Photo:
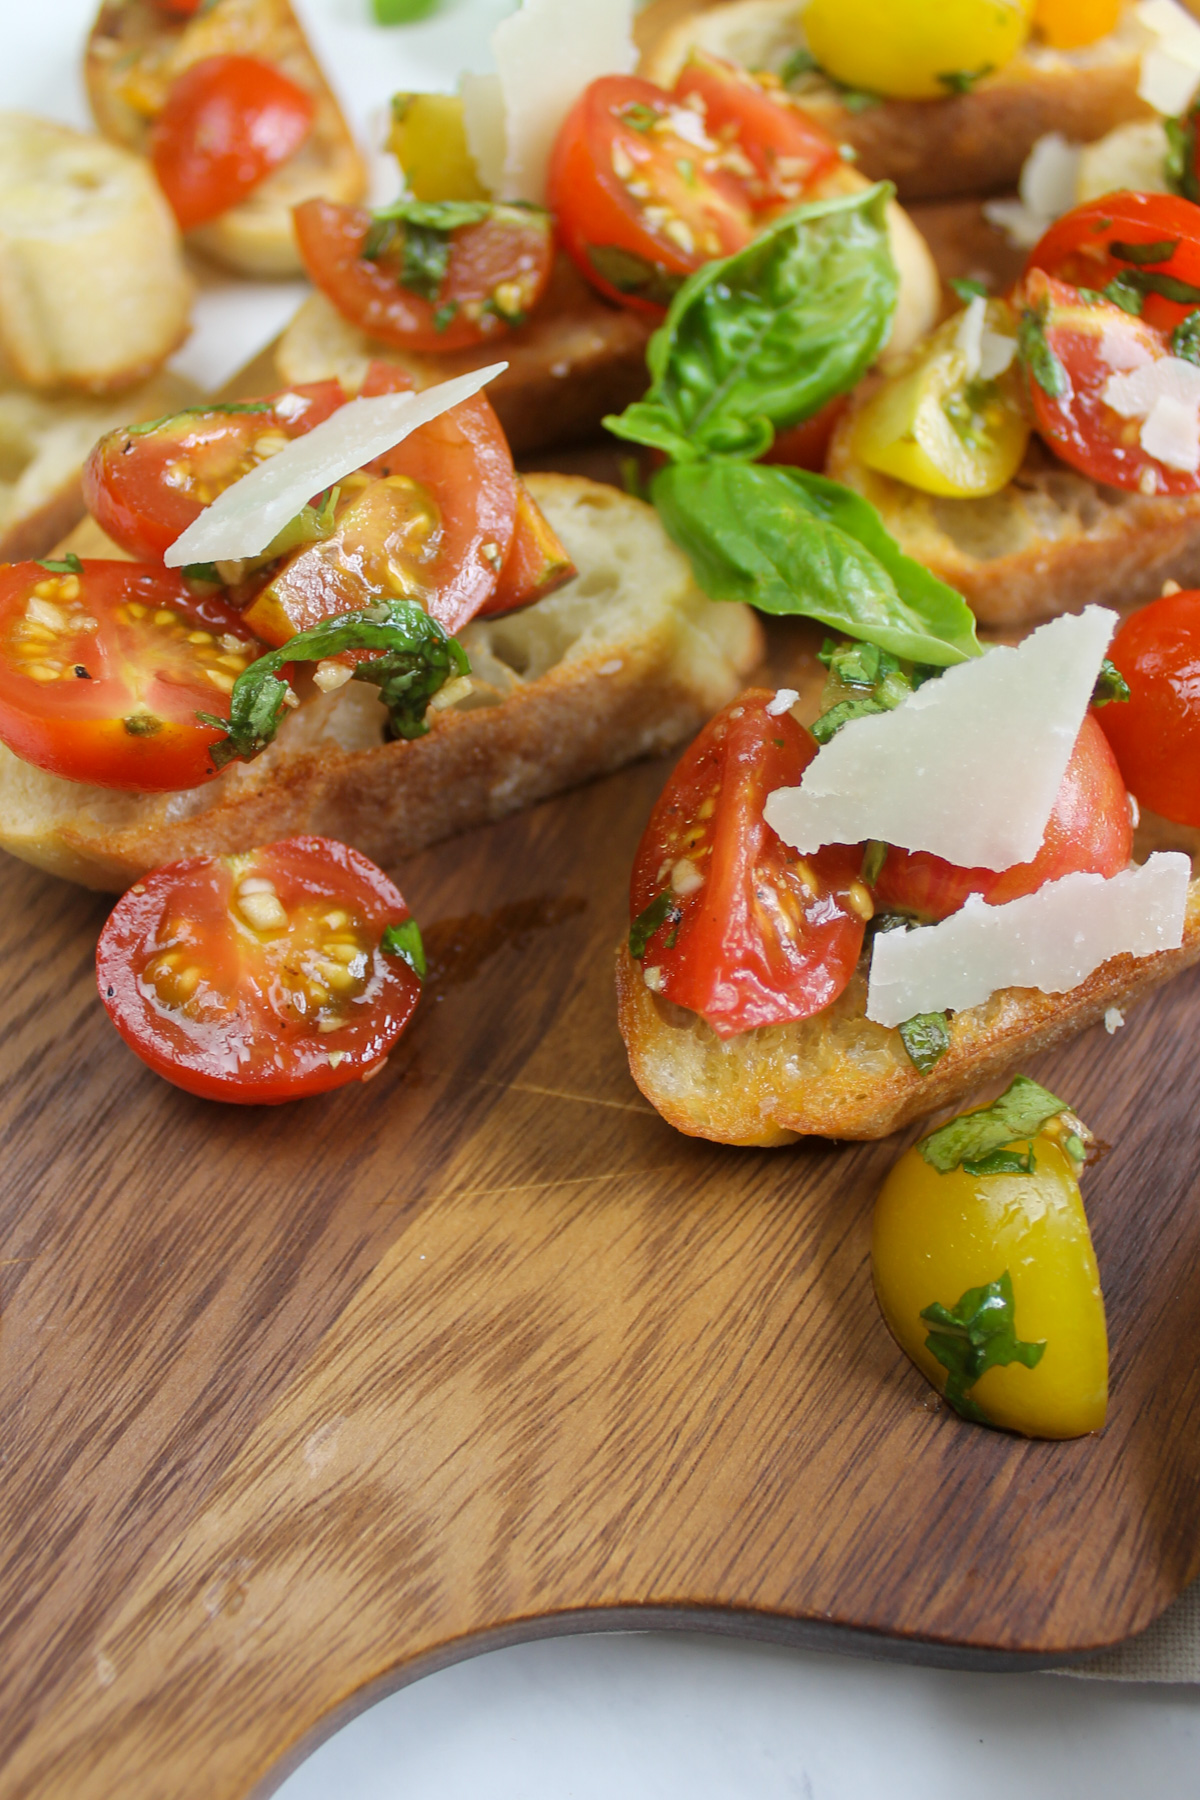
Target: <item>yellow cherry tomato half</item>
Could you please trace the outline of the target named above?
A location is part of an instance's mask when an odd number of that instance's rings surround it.
[[[977,304],[941,325],[866,401],[857,415],[852,443],[858,457],[865,465],[931,494],[954,498],[979,497],[1001,492],[1022,464],[1030,433],[1016,351],[1016,321],[1004,301],[988,301],[985,309]],[[1006,355],[1010,358],[1002,370],[995,367]]]
[[[802,17],[811,54],[826,73],[848,87],[899,98],[924,99],[968,91],[975,82],[1010,63],[1028,36],[1032,0],[942,0],[936,5],[927,0],[811,0]]]
[[[902,1349],[939,1391],[945,1394],[953,1373],[934,1352],[929,1340],[966,1344],[966,1336],[942,1314],[976,1318],[986,1331],[990,1319],[1009,1333],[1006,1362],[997,1362],[965,1386],[966,1416],[1034,1438],[1067,1439],[1101,1430],[1106,1420],[1108,1366],[1107,1332],[1099,1274],[1074,1166],[1056,1140],[1042,1134],[1012,1147],[1022,1156],[1032,1147],[1033,1172],[970,1174],[962,1166],[943,1174],[929,1165],[915,1146],[900,1157],[881,1190],[874,1215],[871,1268],[883,1318]]]
[[[1047,45],[1056,49],[1076,48],[1092,43],[1112,32],[1119,22],[1123,0],[1035,0],[1033,15],[1034,30]]]
[[[400,164],[411,196],[426,202],[453,200],[485,200],[489,197],[479,177],[467,140],[461,96],[430,93],[404,93],[393,96],[391,123],[387,145]]]

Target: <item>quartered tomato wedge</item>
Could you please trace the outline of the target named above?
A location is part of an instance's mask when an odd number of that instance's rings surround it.
[[[801,860],[763,821],[764,800],[776,788],[796,785],[818,747],[812,737],[787,714],[772,717],[766,709],[774,694],[752,689],[717,715],[687,751],[655,807],[637,854],[630,888],[635,951],[644,937],[643,972],[651,991],[700,1014],[722,1038],[753,1028],[807,1017],[833,1002],[855,969],[872,904],[858,877],[862,847],[830,847]]]
[[[240,202],[273,170],[295,154],[310,132],[315,109],[314,98],[272,65],[250,56],[218,55],[193,63],[172,83],[164,108],[151,130],[150,153],[156,176],[184,232],[204,224]]]
[[[126,1043],[157,1073],[194,1095],[246,1104],[273,1104],[322,1092],[377,1073],[417,1005],[424,962],[418,933],[401,894],[383,872],[359,852],[331,839],[301,836],[236,856],[192,858],[149,873],[120,899],[100,936],[96,973],[101,1000]]]
[[[698,99],[689,104],[638,76],[613,76],[594,81],[579,98],[559,132],[550,164],[548,192],[563,244],[594,288],[625,304],[657,314],[668,302],[683,279],[706,261],[732,253],[750,241],[755,223],[750,183],[759,179],[743,152],[709,134]]]
[[[180,574],[129,562],[85,560],[76,571],[50,572],[36,562],[0,566],[0,740],[25,761],[67,779],[142,793],[193,788],[214,777],[208,750],[223,734],[197,722],[198,709],[223,717],[235,679],[262,651],[235,612],[216,599],[197,600]]]
[[[775,77],[756,74],[696,48],[674,84],[677,97],[701,102],[709,136],[727,151],[739,152],[754,171],[744,176],[749,197],[756,210],[798,203],[818,178],[839,163],[839,145],[811,117]]]
[[[1139,803],[1170,820],[1193,827],[1200,826],[1200,591],[1188,590],[1164,596],[1132,613],[1121,625],[1111,647],[1111,657],[1130,688],[1129,702],[1104,706],[1096,716],[1117,757],[1124,779]]]
[[[509,444],[490,404],[482,392],[413,432],[403,443],[340,483],[340,500],[333,534],[296,552],[245,611],[246,624],[267,642],[277,645],[326,618],[362,608],[366,592],[416,600],[453,635],[485,605],[495,590],[513,542],[517,507],[517,483]],[[373,363],[361,391],[366,396],[410,387],[411,377],[391,364]]]
[[[112,539],[137,558],[155,562],[218,494],[259,464],[320,423],[345,403],[346,396],[338,380],[299,386],[265,400],[190,410],[152,424],[121,428],[102,437],[90,454],[83,476],[84,498],[90,512]]]
[[[1185,494],[1200,490],[1200,471],[1167,463],[1144,448],[1142,417],[1127,417],[1107,403],[1104,396],[1112,378],[1168,356],[1167,342],[1159,331],[1106,301],[1082,299],[1077,290],[1034,270],[1024,278],[1014,301],[1026,314],[1026,329],[1032,318],[1051,360],[1024,358],[1036,428],[1058,457],[1096,481],[1147,494]]]
[[[1039,852],[1032,861],[1001,871],[957,867],[931,854],[890,848],[874,888],[875,906],[882,913],[904,913],[924,923],[940,920],[959,910],[971,894],[979,894],[988,904],[999,905],[1033,892],[1047,882],[1081,870],[1110,878],[1128,866],[1132,852],[1132,823],[1123,775],[1095,716],[1086,716],[1063,778]],[[1123,705],[1111,705],[1101,714],[1124,711]]]
[[[479,223],[464,225],[449,233],[449,261],[432,295],[424,278],[418,287],[405,285],[404,230],[384,238],[374,256],[365,255],[375,224],[368,210],[313,198],[294,209],[296,236],[308,274],[344,317],[381,342],[412,351],[442,352],[471,347],[503,336],[521,323],[544,293],[554,264],[553,228],[548,214],[531,209],[498,205]]]
[[[1060,282],[1095,292],[1103,292],[1110,284],[1119,280],[1127,306],[1152,326],[1168,332],[1200,304],[1200,207],[1177,195],[1118,192],[1076,208],[1054,223],[1031,252],[1026,270],[1040,269]]]

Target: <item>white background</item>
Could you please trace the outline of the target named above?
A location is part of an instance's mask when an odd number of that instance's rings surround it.
[[[691,1800],[860,1800],[1137,1800],[1159,1788],[1183,1800],[1200,1795],[1200,1690],[915,1669],[720,1639],[650,1633],[565,1639],[494,1652],[431,1676],[383,1701],[322,1746],[280,1789],[281,1800],[667,1800],[686,1795]],[[487,33],[511,0],[447,0],[436,19],[385,31],[368,23],[368,0],[295,0],[349,115],[364,138],[379,141],[383,108],[395,88],[453,87],[459,66],[488,67]],[[0,0],[4,53],[0,66],[0,102],[79,124],[88,122],[77,65],[94,0]],[[209,277],[202,295],[196,332],[176,363],[204,385],[221,382],[275,333],[297,304],[299,284],[236,284]]]

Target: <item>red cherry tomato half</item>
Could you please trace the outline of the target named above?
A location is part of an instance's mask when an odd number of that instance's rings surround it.
[[[603,77],[586,88],[566,119],[555,144],[548,177],[549,198],[563,244],[592,285],[611,298],[646,312],[660,313],[683,278],[709,260],[732,253],[750,241],[755,226],[748,179],[755,179],[753,167],[737,148],[708,134],[699,101],[689,105],[641,77]]]
[[[243,614],[248,627],[275,646],[329,617],[362,608],[369,594],[417,599],[452,636],[492,597],[513,542],[517,508],[517,481],[508,441],[488,400],[481,392],[424,426],[367,466],[368,485],[345,484],[332,536],[296,551]],[[392,364],[372,363],[361,391],[364,397],[410,387],[411,378]]]
[[[383,872],[359,852],[329,838],[300,837],[229,857],[200,857],[172,864],[147,875],[119,900],[102,931],[97,952],[97,981],[102,1002],[124,1040],[153,1071],[194,1095],[244,1104],[273,1104],[326,1091],[377,1072],[406,1025],[419,999],[420,978],[401,952],[387,948],[386,932],[410,923],[402,948],[420,944],[401,894]]]
[[[310,133],[315,109],[314,98],[272,65],[250,56],[220,55],[191,64],[171,85],[164,108],[151,130],[150,153],[156,177],[184,232],[203,225],[239,203],[272,171],[294,155]]]
[[[958,867],[927,853],[890,848],[873,892],[878,911],[904,913],[926,923],[940,920],[959,910],[971,894],[979,894],[990,905],[1004,904],[1074,871],[1093,872],[1109,878],[1128,866],[1132,852],[1132,826],[1125,781],[1096,718],[1090,715],[1084,721],[1071,756],[1038,853],[1032,861],[1001,871]]]
[[[195,17],[205,3],[205,0],[154,0],[156,11],[169,18],[182,20]]]
[[[755,170],[747,180],[747,192],[756,209],[798,203],[816,180],[840,161],[839,147],[773,76],[763,77],[695,48],[675,83],[675,93],[681,100],[700,100],[709,135],[723,146],[736,148]]]
[[[1200,304],[1200,207],[1177,195],[1116,192],[1071,210],[1052,225],[1030,254],[1025,271],[1040,270],[1073,287],[1101,291],[1119,276],[1143,287],[1141,316],[1151,325],[1167,332]]]
[[[1160,332],[1108,302],[1083,301],[1076,290],[1036,270],[1026,276],[1017,293],[1018,306],[1040,318],[1045,344],[1061,371],[1062,391],[1051,394],[1027,358],[1027,379],[1036,428],[1058,457],[1096,481],[1146,494],[1185,494],[1200,490],[1200,473],[1168,465],[1148,453],[1141,444],[1142,420],[1122,416],[1104,401],[1105,389],[1115,374],[1167,354],[1167,343]]]
[[[1109,654],[1130,688],[1130,701],[1105,705],[1094,715],[1114,751],[1127,785],[1141,805],[1177,823],[1200,827],[1200,591],[1188,590],[1161,597],[1126,617],[1115,637]]]
[[[84,560],[80,573],[51,573],[32,561],[0,567],[0,739],[25,761],[67,779],[142,793],[194,788],[214,777],[208,749],[223,734],[197,722],[197,710],[224,717],[234,680],[262,651],[236,613],[216,599],[197,600],[179,573],[127,562]]]
[[[515,207],[498,207],[488,219],[450,232],[450,262],[433,298],[403,285],[403,232],[375,257],[364,256],[373,216],[364,209],[313,198],[293,210],[300,253],[312,280],[332,301],[342,315],[381,342],[412,351],[442,352],[471,347],[507,335],[536,305],[549,282],[554,256],[553,228],[548,214]]]
[[[778,433],[770,449],[761,459],[764,463],[790,465],[819,473],[824,470],[830,442],[835,429],[849,402],[849,395],[838,395],[811,418]]]
[[[669,911],[647,941],[641,966],[654,992],[701,1015],[722,1038],[756,1027],[809,1017],[832,1002],[848,983],[859,957],[869,906],[858,879],[862,848],[830,847],[802,860],[783,843],[762,818],[765,799],[776,788],[796,785],[817,747],[812,737],[787,714],[775,718],[765,711],[773,693],[751,689],[716,716],[687,751],[660,797],[639,846],[631,883],[631,917],[635,920],[665,894]]]
[[[90,454],[83,476],[84,499],[89,511],[111,538],[136,558],[155,562],[217,495],[292,440],[305,434],[344,404],[347,397],[337,380],[299,386],[265,400],[182,413],[153,425],[126,427],[105,434]]]

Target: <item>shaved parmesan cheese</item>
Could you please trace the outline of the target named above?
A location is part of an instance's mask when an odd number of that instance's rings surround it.
[[[1200,367],[1178,357],[1163,356],[1142,361],[1138,366],[1109,376],[1101,398],[1123,417],[1144,420],[1139,436],[1143,449],[1167,467],[1194,473],[1200,468]],[[1109,336],[1102,339],[1102,355]]]
[[[497,71],[494,86],[484,78],[470,78],[462,87],[468,141],[483,180],[499,198],[544,204],[548,163],[557,134],[581,91],[600,76],[632,72],[638,59],[632,36],[633,0],[525,0],[520,10],[497,25],[491,40]],[[497,96],[503,108],[504,155],[498,163],[496,112]]]
[[[1020,249],[1030,249],[1035,246],[1053,221],[1051,217],[1032,212],[1020,199],[997,199],[984,201],[982,210],[988,222],[1003,231],[1013,246]]]
[[[1153,119],[1119,126],[1094,143],[1085,145],[1081,152],[1075,190],[1075,204],[1083,204],[1113,191],[1167,192],[1166,167],[1168,148],[1165,130],[1161,120]]]
[[[1134,335],[1123,326],[1115,326],[1106,322],[1103,329],[1099,349],[1100,357],[1107,367],[1116,372],[1127,372],[1141,367],[1155,359],[1155,353],[1144,339]]]
[[[1082,146],[1067,140],[1060,132],[1050,132],[1036,141],[1023,166],[1018,184],[1019,197],[1030,212],[1051,220],[1074,207]]]
[[[1135,18],[1151,35],[1151,45],[1142,55],[1138,94],[1161,114],[1175,116],[1184,112],[1200,80],[1200,25],[1174,0],[1145,0],[1135,8]]]
[[[1146,453],[1168,467],[1194,474],[1200,467],[1200,411],[1194,406],[1190,407],[1178,399],[1165,395],[1157,399],[1139,432],[1139,440]]]
[[[1108,880],[1096,874],[1073,873],[1009,903],[994,908],[973,894],[962,909],[937,925],[878,934],[873,945],[866,1017],[881,1025],[896,1026],[921,1013],[960,1010],[980,1004],[998,990],[1011,987],[1035,988],[1048,993],[1068,992],[1109,959],[1122,953],[1142,957],[1179,947],[1182,942],[1191,865],[1188,855],[1158,852],[1141,867],[1129,869]]]
[[[980,350],[979,375],[983,381],[993,380],[1010,366],[1017,352],[1018,345],[1015,337],[985,329],[981,335]]]
[[[964,359],[966,379],[973,380],[980,374],[982,357],[982,341],[986,323],[987,301],[984,296],[974,296],[966,307],[959,321],[955,336],[956,347]]]
[[[258,556],[314,496],[403,441],[414,431],[475,394],[509,365],[501,362],[415,393],[409,392],[352,400],[311,431],[225,489],[163,554],[169,568],[202,562],[231,561]]]
[[[791,709],[797,702],[799,698],[799,691],[788,688],[779,688],[771,701],[767,703],[765,710],[769,716],[780,716]]]
[[[503,187],[507,149],[504,98],[498,75],[464,73],[460,78],[459,87],[463,105],[463,118],[468,147],[480,181],[490,194],[497,196]]]
[[[1089,606],[1082,615],[1064,615],[1037,629],[1018,648],[997,647],[930,680],[894,711],[849,721],[819,752],[805,770],[800,787],[775,791],[766,802],[765,821],[786,843],[807,855],[826,844],[877,840],[907,849],[928,851],[961,866],[1002,870],[1036,855],[1118,617],[1111,611]]]

